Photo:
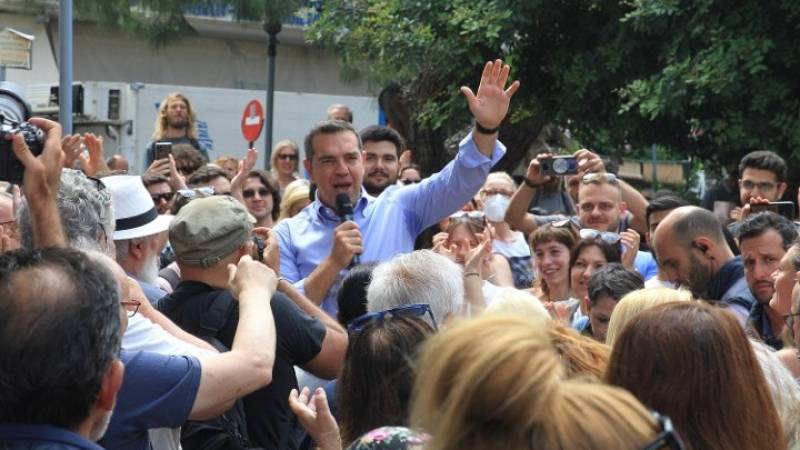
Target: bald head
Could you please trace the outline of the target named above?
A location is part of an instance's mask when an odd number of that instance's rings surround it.
[[[727,246],[726,242],[722,229],[722,225],[713,213],[705,209],[694,206],[685,206],[676,209],[669,213],[661,222],[655,230],[654,241],[658,240],[659,236],[664,237],[670,235],[670,241],[685,247],[689,246],[697,237],[704,237],[712,241],[717,245],[722,246]]]

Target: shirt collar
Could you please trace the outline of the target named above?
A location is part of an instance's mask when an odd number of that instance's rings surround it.
[[[313,204],[313,209],[319,218],[326,221],[338,221],[339,217],[336,213],[335,209],[329,207],[322,203],[319,197],[319,193],[315,192],[315,200]],[[360,213],[362,216],[364,210],[368,204],[376,199],[369,194],[362,188],[360,192],[360,196],[354,205],[354,216]]]

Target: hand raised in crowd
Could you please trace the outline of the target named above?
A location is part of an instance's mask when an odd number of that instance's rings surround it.
[[[270,228],[262,227],[257,227],[252,230],[252,234],[261,238],[264,244],[262,264],[263,263],[273,270],[280,277],[280,259],[279,246],[277,238]],[[257,256],[253,256],[254,259],[258,260]],[[255,247],[253,251],[258,251]]]
[[[748,203],[741,207],[738,220],[743,220],[747,218],[752,212],[752,205],[767,205],[771,202],[767,199],[762,197],[751,197],[748,202]]]
[[[88,152],[88,156],[81,153],[79,156],[82,167],[87,176],[93,177],[102,172],[108,171],[110,170],[105,161],[105,154],[103,144],[103,138],[92,133],[85,133],[83,136],[83,142]]]
[[[258,155],[258,150],[254,148],[250,148],[243,159],[239,163],[238,171],[231,181],[231,194],[244,205],[244,200],[242,192],[243,186],[248,174],[254,167],[257,161]]]
[[[491,233],[487,231],[480,236],[480,242],[473,249],[469,241],[465,241],[463,248],[464,254],[464,269],[465,273],[474,272],[481,274],[481,280],[483,277],[484,267],[486,267],[492,255],[492,247],[491,242],[492,240]]]
[[[458,245],[454,244],[448,245],[449,234],[445,232],[441,232],[434,235],[433,240],[433,246],[432,251],[446,257],[455,262],[456,260],[456,254],[458,249]]]
[[[228,265],[229,277],[229,285],[234,298],[241,300],[246,292],[252,292],[263,298],[270,298],[277,288],[278,278],[274,271],[265,265],[253,260],[249,255],[245,255],[239,261],[237,265],[231,264]]]
[[[61,142],[62,150],[64,151],[65,157],[63,164],[63,168],[73,168],[75,161],[77,161],[79,156],[83,149],[82,144],[81,137],[78,133],[64,136]]]
[[[537,185],[541,185],[550,181],[553,177],[542,175],[541,170],[541,161],[554,156],[550,153],[541,153],[530,161],[526,174],[526,179],[530,184]]]
[[[155,159],[150,165],[143,175],[144,177],[153,176],[163,176],[168,177],[170,169],[169,164],[169,159]]]
[[[461,87],[461,91],[468,101],[469,108],[475,119],[483,128],[492,129],[498,127],[505,117],[508,111],[511,98],[518,89],[520,85],[519,81],[514,81],[506,90],[505,86],[510,72],[510,66],[503,64],[502,60],[498,59],[493,62],[486,62],[476,95],[470,88],[465,86]]]
[[[413,154],[412,150],[408,149],[405,149],[401,154],[398,160],[398,168],[402,168],[413,162]]]
[[[562,325],[569,326],[572,312],[569,307],[565,301],[557,301],[555,302],[545,302],[544,306],[552,318]]]
[[[579,149],[574,155],[578,163],[579,168],[578,171],[578,176],[582,178],[585,175],[589,173],[605,172],[605,166],[601,157],[587,149]]]
[[[25,195],[29,198],[35,195],[55,195],[59,189],[61,171],[63,166],[64,154],[61,147],[62,133],[61,125],[56,122],[40,118],[32,118],[29,122],[43,130],[46,136],[42,153],[38,156],[34,156],[25,142],[21,134],[14,134],[12,147],[16,156],[25,168],[23,187]]]
[[[313,395],[309,396],[310,391],[308,387],[304,387],[298,394],[297,388],[290,391],[289,402],[290,407],[298,419],[301,425],[317,445],[319,450],[340,450],[342,447],[337,423],[331,413],[324,390],[318,387]]]
[[[630,228],[620,233],[621,242],[625,249],[621,259],[623,266],[630,270],[635,270],[634,262],[640,245],[640,234],[634,230]]]
[[[331,251],[331,257],[338,267],[342,269],[348,266],[351,262],[355,254],[361,254],[363,251],[363,242],[361,233],[357,224],[352,221],[346,221],[335,228],[334,233],[333,245]]]
[[[173,191],[177,191],[181,189],[188,189],[185,181],[185,177],[178,171],[174,157],[171,153],[168,158],[169,169],[168,174],[169,181],[168,182],[173,189]]]

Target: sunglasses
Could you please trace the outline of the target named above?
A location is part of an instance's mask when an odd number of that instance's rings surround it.
[[[604,182],[612,184],[618,184],[619,182],[617,176],[611,173],[598,172],[584,175],[580,181],[584,184],[599,183]]]
[[[591,229],[580,229],[579,234],[582,239],[596,239],[598,238],[612,245],[617,243],[621,240],[621,236],[619,234],[611,232],[602,232],[597,230]]]
[[[479,220],[484,220],[485,216],[484,212],[480,211],[459,211],[448,216],[452,219],[458,219],[463,218]]]
[[[153,201],[156,205],[160,203],[162,201],[169,202],[171,199],[173,195],[172,193],[162,193],[160,194],[151,194],[151,197]]]
[[[643,448],[643,450],[659,450],[665,447],[674,450],[684,450],[683,444],[670,419],[656,412],[652,412],[653,417],[659,424],[661,431],[654,441]]]
[[[399,179],[400,183],[404,185],[409,185],[418,183],[422,180],[403,179]]]
[[[120,304],[121,303],[126,310],[127,315],[129,318],[135,316],[138,311],[139,307],[141,306],[141,302],[138,300],[130,299],[128,300],[121,300]]]
[[[277,158],[278,159],[286,161],[291,160],[291,161],[295,161],[299,160],[298,155],[292,154],[279,154]]]
[[[199,196],[205,197],[212,196],[216,193],[213,186],[207,186],[191,189],[178,189],[177,194],[184,198],[191,200],[195,199]]]
[[[429,304],[411,304],[383,311],[367,313],[356,318],[349,322],[347,326],[348,330],[352,332],[360,331],[370,324],[375,322],[382,324],[387,318],[404,317],[422,317],[427,314],[430,318],[430,323],[434,330],[439,330],[433,313]]]
[[[270,192],[268,189],[264,188],[260,188],[256,190],[252,189],[246,189],[242,191],[242,194],[244,198],[253,198],[257,192],[260,197],[266,197]]]

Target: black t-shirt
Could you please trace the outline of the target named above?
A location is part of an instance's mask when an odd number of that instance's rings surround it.
[[[326,329],[319,320],[308,315],[284,294],[275,293],[270,301],[277,333],[277,346],[272,379],[269,385],[250,394],[243,398],[249,436],[254,444],[270,449],[285,448],[292,416],[288,404],[289,391],[298,386],[293,366],[308,363],[320,352]],[[160,300],[158,309],[189,333],[202,337],[212,334],[226,346],[231,349],[238,321],[238,302],[234,301],[226,310],[227,319],[217,333],[210,333],[208,329],[203,327],[203,322],[210,307],[217,302],[228,304],[233,298],[228,290],[217,290],[203,283],[192,281],[182,281],[174,292]]]

